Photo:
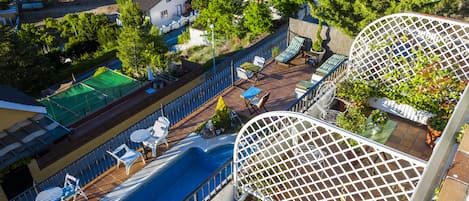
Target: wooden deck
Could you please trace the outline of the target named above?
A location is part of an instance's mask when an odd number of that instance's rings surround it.
[[[270,111],[285,110],[295,99],[294,91],[296,83],[302,80],[310,80],[314,68],[304,64],[304,58],[297,58],[292,62],[294,65],[290,67],[273,63],[269,64],[262,73],[267,75],[256,83],[256,87],[263,89],[262,93],[271,92],[270,97],[266,104],[266,108]],[[404,120],[396,118],[399,122],[399,124],[386,144],[398,150],[411,154],[424,160],[428,160],[431,153],[431,149],[424,145],[425,134],[426,130]],[[186,118],[171,127],[168,137],[170,147],[193,132],[196,126],[207,119],[214,114],[218,96],[213,99],[194,112]],[[125,167],[117,168],[112,168],[96,179],[85,186],[85,192],[90,200],[98,200],[126,180],[129,176],[125,176]],[[222,94],[226,104],[241,115],[251,117],[240,95],[243,91],[242,88],[247,89],[254,83],[245,82],[239,87],[232,87],[224,91]],[[139,170],[144,166],[142,162],[139,162],[131,168],[130,176]],[[164,146],[160,146],[158,152],[160,154],[167,150]],[[148,159],[147,164],[152,160],[154,159]]]

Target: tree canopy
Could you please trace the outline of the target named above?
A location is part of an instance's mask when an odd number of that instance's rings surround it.
[[[0,25],[0,84],[10,85],[28,93],[38,90],[38,87],[44,86],[49,80],[44,78],[53,73],[53,67],[51,67],[49,60],[45,57],[38,54],[38,47],[22,41],[10,28],[2,25]]]
[[[266,33],[270,31],[273,25],[271,19],[270,15],[271,11],[270,10],[267,6],[266,4],[261,4],[253,2],[250,2],[244,11],[244,20],[243,24],[252,34],[257,35],[262,33]]]
[[[119,18],[124,26],[139,27],[144,23],[143,13],[142,12],[139,8],[137,4],[131,0],[117,0],[118,5],[121,16],[120,14]]]
[[[220,36],[227,37],[235,36],[239,33],[234,23],[234,15],[239,13],[242,9],[237,9],[241,6],[239,1],[233,0],[211,0],[208,4],[207,8],[200,11],[200,15],[195,22],[195,26],[201,26],[207,29],[209,28],[210,24],[214,23],[215,27],[214,30],[216,34],[214,35],[218,38],[222,37]]]
[[[138,4],[134,3],[129,0],[118,0],[119,8],[122,12],[120,18],[124,25],[118,37],[118,51],[117,56],[122,62],[122,72],[127,75],[139,78],[145,71],[147,65],[151,65],[162,70],[166,69],[168,62],[165,53],[168,52],[168,48],[158,28],[154,27],[147,21],[145,21],[141,12],[138,8]]]
[[[307,1],[303,0],[273,0],[272,2],[274,7],[280,11],[284,17],[288,18],[289,17],[295,17],[297,12],[301,9],[301,5],[305,3]]]
[[[318,0],[319,4],[317,5],[310,2],[311,12],[312,16],[325,21],[329,24],[334,26],[351,36],[355,36],[367,25],[373,21],[383,16],[395,13],[412,11],[428,13],[429,14],[449,14],[457,9],[458,4],[462,0],[442,0],[438,1],[418,0],[382,0],[378,1],[372,0]]]

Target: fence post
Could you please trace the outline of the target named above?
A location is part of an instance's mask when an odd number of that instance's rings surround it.
[[[236,85],[233,83],[235,82],[234,67],[233,60],[231,60],[231,64],[230,68],[231,74],[230,72],[231,76],[231,86],[232,86]]]

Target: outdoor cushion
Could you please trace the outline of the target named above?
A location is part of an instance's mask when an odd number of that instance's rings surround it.
[[[305,39],[297,36],[295,36],[291,41],[289,46],[288,46],[286,50],[285,50],[274,59],[278,62],[285,63],[286,63],[292,59],[298,54],[302,47]]]
[[[329,72],[337,66],[338,66],[339,63],[345,60],[346,60],[347,57],[342,55],[335,54],[328,58],[317,70],[316,68],[316,72],[321,74],[324,75],[328,74]]]

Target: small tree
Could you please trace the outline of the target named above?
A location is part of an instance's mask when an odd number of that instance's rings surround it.
[[[322,26],[322,21],[319,21],[318,24],[318,29],[316,33],[316,38],[312,45],[313,50],[319,52],[323,51],[322,45],[323,41],[322,36],[321,38]]]
[[[227,107],[221,95],[218,99],[217,105],[216,107],[215,114],[212,118],[213,123],[216,129],[217,128],[228,128],[230,125],[230,118],[229,116],[231,112],[230,108]]]

